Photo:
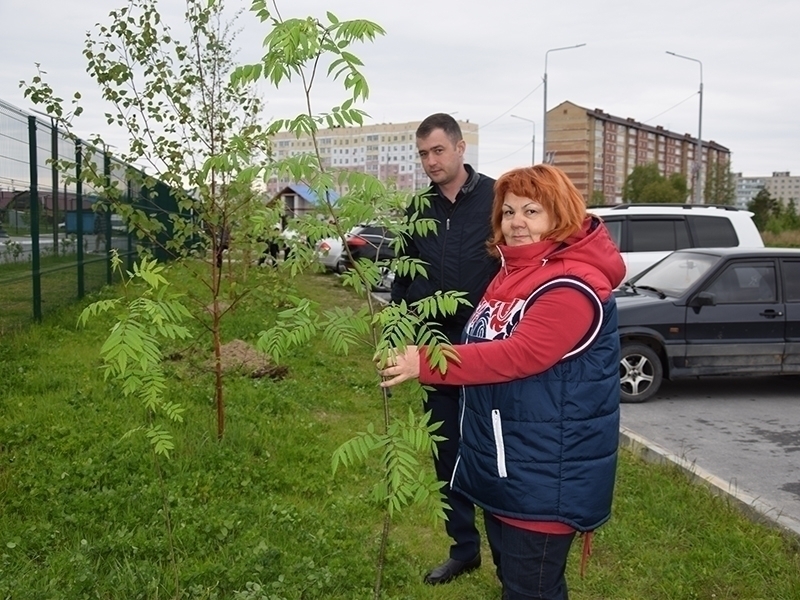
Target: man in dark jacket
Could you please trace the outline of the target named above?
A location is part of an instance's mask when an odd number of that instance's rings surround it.
[[[438,224],[437,231],[424,236],[415,235],[406,241],[405,255],[425,261],[427,277],[396,277],[392,289],[392,301],[411,303],[440,291],[463,291],[472,306],[476,306],[487,286],[498,270],[499,264],[488,252],[486,244],[491,236],[491,214],[494,180],[477,172],[464,162],[465,143],[458,123],[449,114],[437,113],[426,118],[416,130],[416,144],[424,170],[431,180],[430,206],[422,211],[420,218],[434,218]],[[448,438],[438,445],[438,457],[433,458],[438,479],[447,483],[443,490],[449,507],[446,531],[453,541],[448,559],[425,575],[425,581],[430,584],[444,583],[481,565],[480,537],[475,525],[475,507],[468,499],[450,489],[449,484],[455,465],[459,441],[459,386],[438,386],[427,397],[424,410],[432,412],[431,422],[443,422],[437,433]],[[458,312],[437,324],[452,343],[460,343],[463,328],[474,308],[461,306]],[[495,520],[486,514],[486,527],[499,527]]]

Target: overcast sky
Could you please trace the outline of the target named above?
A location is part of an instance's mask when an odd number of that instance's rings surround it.
[[[548,49],[586,43],[585,47],[549,53],[547,64],[549,109],[567,99],[584,107],[694,136],[698,134],[700,64],[666,54],[666,50],[701,60],[704,89],[702,121],[703,140],[713,140],[732,150],[732,169],[751,177],[784,170],[800,176],[800,0],[561,0],[553,3],[528,0],[284,0],[278,3],[284,18],[334,12],[340,19],[363,18],[375,21],[388,31],[386,36],[354,49],[364,62],[372,96],[363,107],[370,115],[369,123],[414,121],[440,111],[480,125],[479,169],[492,176],[530,162],[533,125],[511,114],[536,121],[536,161],[541,160],[544,61]],[[79,134],[99,133],[119,147],[125,139],[105,125],[103,107],[86,72],[82,49],[85,32],[99,21],[106,23],[109,10],[124,4],[121,0],[0,0],[0,19],[4,29],[0,69],[0,98],[26,110],[31,107],[18,87],[18,80],[32,78],[37,61],[48,74],[48,80],[63,98],[82,91],[88,114],[76,123]],[[292,116],[302,109],[297,88],[265,89],[268,119]],[[266,29],[248,13],[238,22],[243,29],[238,40],[241,62],[257,60]],[[322,85],[314,98],[316,110],[322,111],[344,99],[332,86]],[[183,0],[161,0],[162,11],[171,23],[183,14]],[[228,0],[227,6],[249,6],[248,0]]]

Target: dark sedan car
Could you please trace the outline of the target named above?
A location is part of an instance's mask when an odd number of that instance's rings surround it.
[[[707,375],[758,375],[800,374],[800,250],[772,248],[721,248],[676,251],[628,282],[616,292],[621,344],[620,382],[622,402],[642,402],[655,395],[664,378],[674,379]]]
[[[345,242],[354,262],[364,258],[376,262],[380,260],[391,260],[396,256],[394,244],[395,235],[384,227],[368,225],[355,228],[346,235]],[[374,287],[375,291],[385,291],[389,289],[393,280],[393,273],[387,268],[382,268],[380,278]],[[352,264],[347,252],[343,250],[340,260],[343,270],[351,268]]]

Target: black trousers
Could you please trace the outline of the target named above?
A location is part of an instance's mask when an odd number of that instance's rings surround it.
[[[568,555],[575,533],[561,535],[540,533],[526,530],[503,523],[501,533],[501,553],[503,593],[503,600],[569,600],[565,573]]]
[[[431,411],[430,423],[443,422],[435,434],[448,438],[437,444],[438,456],[434,456],[434,467],[438,479],[446,483],[442,490],[450,509],[445,511],[448,518],[445,524],[446,532],[453,542],[450,548],[450,558],[462,561],[472,560],[480,551],[480,535],[475,523],[476,509],[472,502],[462,495],[450,489],[450,482],[454,469],[459,447],[459,400],[460,386],[436,386],[435,391],[429,392],[424,408],[426,412]],[[499,533],[500,523],[488,513],[484,513],[484,521],[490,543],[495,539],[500,539],[500,535],[492,535],[492,531]],[[492,547],[492,553],[496,566],[499,567],[499,552]]]

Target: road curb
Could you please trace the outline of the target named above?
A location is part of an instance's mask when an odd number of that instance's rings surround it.
[[[390,304],[390,300],[388,300],[380,296],[376,293],[374,292],[370,292],[371,295],[374,300],[383,305],[386,306]]]
[[[775,527],[800,541],[800,521],[782,513],[779,509],[740,489],[732,482],[727,482],[697,466],[694,462],[677,455],[624,427],[620,427],[620,447],[627,449],[648,462],[660,464],[671,464],[677,466],[694,482],[704,485],[715,494],[730,499],[751,521]]]

